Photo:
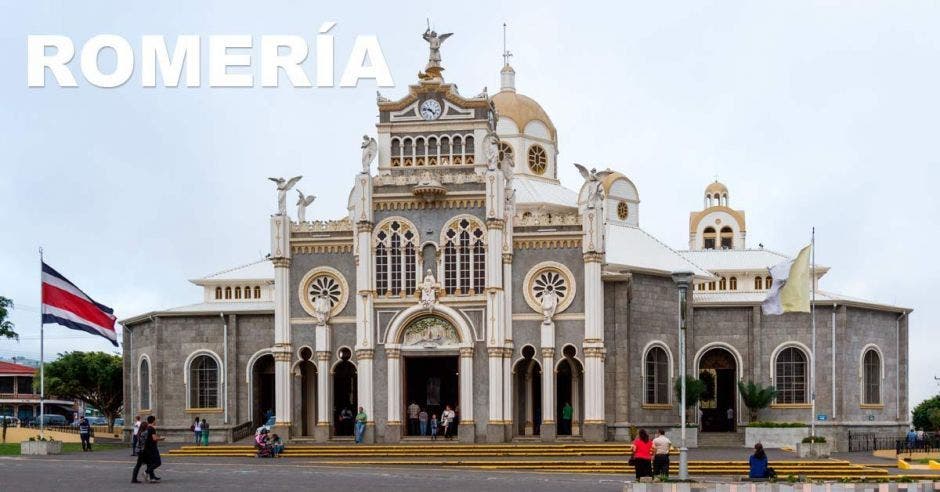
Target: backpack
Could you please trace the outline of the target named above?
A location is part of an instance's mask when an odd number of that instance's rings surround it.
[[[149,428],[139,433],[136,445],[134,451],[138,454],[143,454],[148,439],[150,439],[151,433]]]

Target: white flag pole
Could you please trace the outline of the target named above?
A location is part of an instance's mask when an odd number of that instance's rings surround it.
[[[814,439],[816,435],[816,338],[816,325],[815,308],[816,286],[815,253],[815,227],[812,228],[811,251],[812,272],[811,277],[812,292],[811,305],[811,319],[812,331],[811,338],[812,338],[810,374],[811,384],[811,435]]]
[[[42,290],[43,281],[42,280],[43,252],[42,247],[39,248],[40,262],[40,348],[40,436],[44,438],[44,331],[43,327],[44,301]]]

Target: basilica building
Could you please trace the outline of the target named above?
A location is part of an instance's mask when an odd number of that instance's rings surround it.
[[[689,415],[701,443],[711,434],[738,435],[752,418],[741,397],[738,382],[753,382],[777,388],[776,402],[752,417],[765,421],[818,423],[819,433],[837,438],[848,432],[895,432],[908,422],[908,310],[828,292],[821,284],[828,268],[816,267],[816,343],[808,314],[763,315],[760,306],[772,284],[768,268],[790,258],[767,248],[748,246],[745,212],[736,208],[728,187],[716,181],[704,188],[701,209],[690,213],[688,246],[675,250],[642,229],[640,190],[620,171],[579,168],[584,180],[569,189],[558,180],[560,135],[543,106],[517,91],[514,70],[505,57],[499,93],[466,96],[445,80],[440,55],[442,36],[425,34],[432,48],[428,64],[401,98],[377,97],[376,135],[364,137],[361,152],[350,151],[348,215],[338,220],[307,220],[303,194],[294,213],[286,208],[298,179],[275,179],[279,205],[271,217],[269,258],[190,281],[204,289],[197,304],[141,314],[122,321],[126,415],[155,415],[167,435],[183,440],[195,416],[209,421],[214,442],[243,438],[272,415],[276,431],[295,440],[319,442],[349,439],[359,407],[367,414],[366,443],[428,439],[412,418],[422,411],[439,419],[446,408],[455,411],[455,437],[463,442],[506,442],[516,440],[627,440],[632,427],[678,427],[681,411],[674,385],[680,376],[680,350],[684,349],[688,374],[706,382],[706,394]],[[810,406],[815,379],[816,406]]]

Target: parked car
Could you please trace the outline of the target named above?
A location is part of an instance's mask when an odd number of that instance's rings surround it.
[[[20,421],[17,417],[11,416],[0,416],[0,422],[5,421],[7,426],[10,427],[19,425]]]
[[[266,429],[269,433],[270,432],[276,421],[276,417],[272,415],[264,424],[256,429],[256,435],[260,433],[262,429]]]
[[[30,426],[34,427],[45,426],[68,426],[69,424],[67,420],[64,416],[55,414],[47,414],[40,417],[37,417],[30,422]]]
[[[118,418],[114,420],[114,426],[117,427],[124,427],[125,423],[125,422],[124,418]]]
[[[91,417],[86,417],[87,420],[90,425],[100,426],[107,425],[108,422],[106,417],[97,417],[93,416]]]

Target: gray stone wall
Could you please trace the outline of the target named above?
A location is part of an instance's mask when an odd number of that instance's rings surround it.
[[[533,266],[545,261],[552,261],[560,263],[568,267],[571,271],[577,286],[574,300],[570,306],[566,309],[565,313],[584,313],[584,274],[582,253],[580,248],[559,248],[557,249],[518,249],[513,253],[512,274],[512,286],[513,298],[512,307],[513,313],[535,313],[527,303],[524,296],[524,279]]]

